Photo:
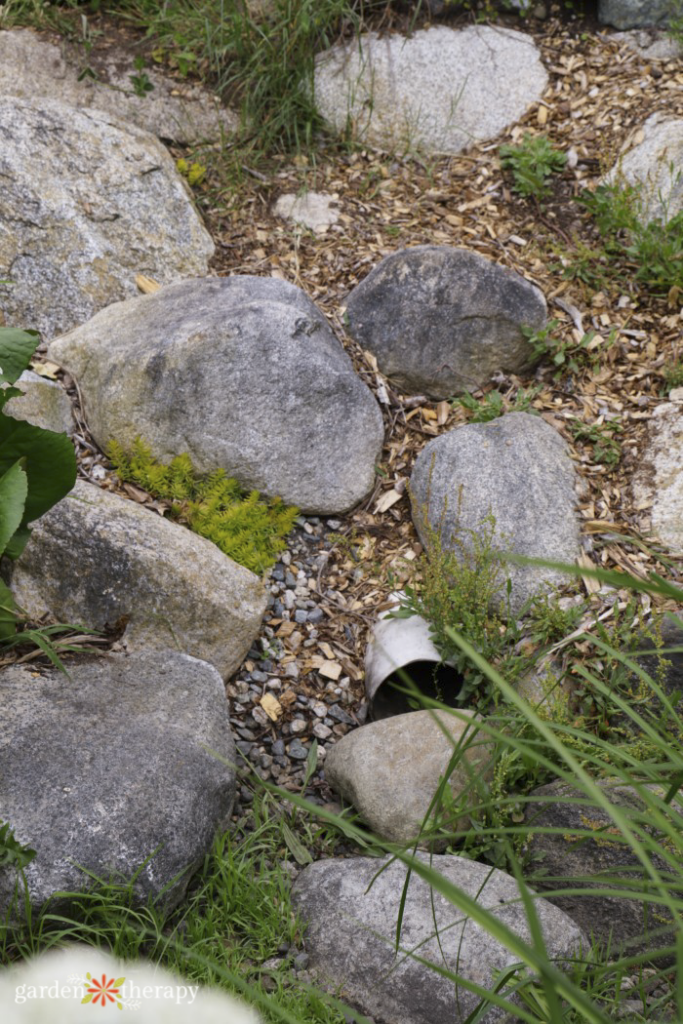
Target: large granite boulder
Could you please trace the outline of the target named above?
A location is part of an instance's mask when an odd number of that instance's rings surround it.
[[[683,182],[680,171],[683,160],[683,119],[677,119],[660,112],[651,115],[631,138],[619,156],[616,165],[605,177],[605,182],[617,185],[624,182],[631,185],[640,186],[640,204],[639,215],[642,221],[668,220],[683,210]]]
[[[539,788],[532,793],[524,811],[525,825],[530,829],[525,851],[529,856],[528,882],[537,889],[548,893],[547,899],[574,920],[586,933],[603,942],[610,942],[610,955],[629,954],[660,948],[673,940],[673,932],[662,934],[661,929],[673,921],[671,911],[657,899],[655,889],[644,879],[641,891],[636,881],[643,876],[643,865],[625,841],[611,816],[599,806],[587,806],[585,794],[569,784],[559,781]],[[599,780],[597,784],[615,807],[628,818],[635,831],[649,833],[657,847],[667,842],[666,834],[658,831],[649,818],[643,799],[633,787],[625,786],[617,780]],[[667,877],[671,877],[671,866],[655,853],[651,857],[653,866]],[[553,890],[586,889],[583,895],[552,895]],[[606,889],[639,894],[637,898],[604,895]],[[643,890],[648,890],[655,898],[649,901],[643,898]],[[658,796],[663,797],[666,790],[660,788]],[[683,803],[679,797],[678,814]]]
[[[367,858],[319,861],[306,867],[298,876],[293,889],[294,904],[307,926],[305,941],[316,979],[379,1024],[434,1024],[441,1021],[462,1024],[479,1004],[479,996],[429,968],[429,962],[487,990],[493,987],[495,975],[520,960],[477,923],[465,915],[414,873],[411,877],[405,902],[398,955],[395,951],[396,931],[407,868],[401,861]],[[489,911],[527,943],[531,939],[517,883],[510,876],[487,865],[454,856],[417,853],[417,857]],[[587,947],[581,932],[570,918],[540,898],[533,902],[544,936],[548,957],[563,962]],[[519,1019],[496,1007],[478,1019],[484,1024],[499,1024]]]
[[[473,549],[472,531],[480,534],[489,514],[495,519],[494,550],[570,564],[580,555],[579,527],[575,512],[575,473],[565,442],[555,430],[541,418],[525,413],[510,413],[485,424],[465,424],[430,441],[416,460],[411,479],[413,518],[423,544],[430,545],[430,532],[439,534],[443,548],[459,550],[462,543],[469,552]],[[515,616],[528,600],[566,582],[567,577],[555,569],[509,563],[504,571],[511,581],[510,608]]]
[[[35,523],[30,541],[19,559],[8,566],[15,601],[35,619],[47,614],[63,622],[74,622],[94,629],[125,628],[123,639],[129,651],[151,648],[175,648],[213,664],[225,679],[237,670],[259,631],[266,604],[265,590],[257,576],[222,553],[213,543],[131,501],[79,480],[71,493]]]
[[[606,24],[619,29],[629,29],[667,24],[673,13],[672,0],[598,0],[598,19],[602,24]]]
[[[423,393],[438,400],[485,386],[496,371],[523,373],[534,364],[533,351],[521,328],[541,329],[546,323],[547,305],[540,290],[517,274],[475,253],[445,246],[420,246],[397,252],[383,259],[350,294],[346,302],[348,329],[352,337],[376,356],[380,370],[408,393]]]
[[[36,328],[49,338],[89,319],[95,312],[110,303],[137,294],[135,276],[141,273],[163,284],[179,278],[206,273],[214,246],[191,202],[191,197],[168,152],[152,135],[103,112],[79,110],[52,100],[37,101],[0,96],[0,320],[4,325]]]
[[[184,281],[145,297],[107,308],[86,324],[50,345],[50,356],[79,380],[91,433],[104,449],[113,438],[128,446],[139,434],[158,458],[165,460],[187,451],[196,469],[206,472],[220,467],[243,484],[311,512],[338,513],[353,507],[371,491],[383,439],[382,416],[373,395],[355,373],[351,362],[320,312],[300,289],[279,279],[244,277]]]
[[[533,38],[521,32],[494,26],[474,25],[461,30],[440,26],[414,32],[408,39],[398,34],[379,35],[373,32],[334,47],[316,57],[314,93],[319,112],[337,131],[344,132],[351,126],[357,136],[371,144],[390,149],[421,150],[436,153],[458,153],[475,142],[491,138],[521,118],[531,105],[539,101],[549,81]]]
[[[325,761],[325,777],[330,786],[355,807],[371,829],[384,839],[401,844],[413,841],[426,823],[427,831],[431,823],[426,820],[432,801],[452,759],[456,757],[449,779],[450,792],[457,802],[465,792],[467,804],[478,802],[478,783],[490,774],[493,745],[486,736],[461,718],[447,712],[422,710],[392,717],[366,725],[347,734],[331,748]],[[457,821],[449,819],[443,804],[438,809],[444,829],[449,833],[467,828],[469,817],[464,813]],[[464,711],[457,714],[472,717],[472,712]]]
[[[134,889],[141,900],[158,895],[180,874],[163,898],[167,905],[180,900],[193,869],[201,863],[218,829],[227,826],[234,801],[236,755],[228,720],[228,708],[221,676],[208,664],[174,651],[153,651],[134,655],[109,655],[69,664],[69,677],[58,670],[15,665],[0,671],[0,703],[3,725],[0,735],[0,819],[9,822],[17,840],[38,852],[25,871],[31,903],[38,908],[57,893],[83,891],[93,882],[84,870],[103,878],[130,879],[140,869]],[[0,912],[4,918],[12,900],[17,879],[13,868],[0,869]],[[58,896],[54,908],[69,902],[67,896]],[[22,886],[15,914],[22,913]]]
[[[96,77],[82,75],[84,60],[82,45],[62,39],[59,46],[27,29],[0,31],[0,95],[19,97],[31,101],[42,99],[57,100],[73,107],[92,108],[121,118],[161,138],[185,144],[220,138],[222,133],[234,131],[238,123],[237,115],[223,107],[215,96],[199,85],[166,76],[151,61],[142,72],[136,68],[134,55],[130,50],[98,41],[90,55],[91,65],[96,64]],[[135,92],[134,77],[152,86],[142,96]]]
[[[636,507],[647,508],[652,532],[677,555],[683,552],[683,421],[683,391],[680,391],[681,400],[665,402],[655,408],[646,426],[646,431],[638,450],[636,468],[631,481],[634,503]]]

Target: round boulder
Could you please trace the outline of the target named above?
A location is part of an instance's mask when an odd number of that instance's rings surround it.
[[[489,515],[496,519],[491,550],[570,564],[580,555],[579,528],[575,512],[575,472],[564,441],[556,431],[541,418],[522,412],[510,413],[488,423],[463,425],[429,442],[416,461],[411,478],[413,517],[421,541],[428,549],[436,532],[444,549],[473,551],[475,533],[480,535]],[[509,563],[502,576],[511,578],[510,611],[517,615],[529,599],[562,584],[568,578],[556,569]]]
[[[242,485],[310,511],[329,514],[347,511],[371,491],[383,440],[383,419],[372,393],[354,372],[351,361],[318,309],[300,289],[281,280],[246,276],[187,280],[149,295],[108,307],[84,325],[50,345],[50,356],[79,380],[91,432],[103,449],[114,439],[129,447],[139,434],[157,458],[166,461],[186,451],[199,472],[222,468]]]
[[[547,310],[545,299],[539,289],[515,273],[475,253],[451,247],[421,246],[397,252],[381,261],[350,294],[346,302],[349,334],[376,356],[379,369],[407,393],[423,393],[436,400],[483,387],[496,371],[523,373],[533,365],[534,355],[522,328],[538,330],[546,324]]]

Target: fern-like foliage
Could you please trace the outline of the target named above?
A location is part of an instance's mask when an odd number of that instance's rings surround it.
[[[281,550],[285,547],[284,539],[293,526],[299,509],[286,505],[279,499],[266,500],[261,498],[258,491],[244,492],[236,480],[228,477],[222,469],[203,475],[196,473],[188,454],[181,454],[165,465],[156,460],[148,446],[137,437],[131,449],[127,449],[115,440],[109,444],[108,454],[120,479],[140,486],[157,499],[170,502],[172,515],[195,532],[213,542],[232,559],[260,575],[273,564]]]

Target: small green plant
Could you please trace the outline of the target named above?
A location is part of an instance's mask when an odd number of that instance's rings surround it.
[[[620,444],[614,436],[622,431],[622,426],[615,420],[607,420],[600,424],[588,425],[577,419],[569,422],[569,428],[575,440],[592,445],[594,462],[610,466],[614,466],[620,461],[622,452]]]
[[[567,160],[566,154],[556,150],[545,136],[536,136],[526,133],[520,145],[516,146],[504,146],[500,148],[501,167],[512,170],[514,181],[513,190],[526,197],[532,196],[540,199],[549,195],[548,178],[553,174],[560,173],[565,167]]]
[[[181,158],[176,161],[176,167],[180,174],[186,178],[190,186],[194,186],[200,184],[204,179],[206,174],[207,167],[197,162],[190,163],[186,160]]]
[[[129,451],[115,441],[111,442],[108,453],[120,480],[134,482],[156,497],[169,502],[172,515],[195,532],[215,543],[229,557],[260,575],[271,566],[285,545],[284,538],[294,525],[298,510],[285,505],[280,499],[262,500],[257,491],[244,492],[235,479],[229,478],[221,468],[207,475],[196,474],[188,454],[180,454],[167,466],[154,458],[148,446],[138,437]]]
[[[677,360],[662,367],[662,374],[664,382],[662,391],[667,394],[672,390],[683,386],[683,361]]]
[[[4,822],[0,818],[0,870],[6,870],[10,868],[21,870],[29,864],[36,856],[36,851],[26,845],[22,845],[15,837],[8,822]]]
[[[132,85],[136,96],[143,98],[151,91],[155,88],[147,73],[144,69],[145,65],[144,58],[139,56],[135,58],[134,65],[137,73],[129,76]]]
[[[459,405],[466,411],[469,422],[478,423],[488,422],[508,412],[528,412],[533,413],[532,403],[540,391],[540,388],[533,388],[527,391],[523,389],[518,390],[512,402],[495,389],[485,395],[482,401],[478,401],[470,394],[464,394],[451,402],[454,408]]]
[[[557,370],[556,377],[568,370],[573,373],[579,373],[597,359],[591,344],[596,336],[594,331],[586,332],[578,341],[571,337],[561,338],[556,332],[561,323],[556,319],[551,319],[545,327],[537,331],[522,326],[522,331],[530,345],[536,358],[550,358]]]
[[[75,482],[77,469],[73,446],[68,437],[7,416],[3,410],[10,398],[24,394],[19,388],[13,386],[28,365],[39,341],[38,332],[0,327],[0,465],[0,554],[13,560],[19,557],[30,537],[30,523],[45,513],[71,490]],[[0,642],[10,640],[16,631],[17,609],[8,586],[0,580]]]

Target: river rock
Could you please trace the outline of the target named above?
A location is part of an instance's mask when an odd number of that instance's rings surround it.
[[[349,125],[361,140],[384,148],[456,154],[474,143],[497,136],[503,129],[519,120],[531,105],[539,101],[549,81],[532,36],[498,26],[474,25],[458,30],[443,25],[416,31],[408,38],[396,33],[381,36],[372,32],[333,47],[316,58],[314,97],[321,115],[339,132],[347,132]]]
[[[653,533],[676,554],[683,552],[683,401],[669,401],[661,404],[652,410],[652,414],[646,425],[646,431],[643,442],[639,448],[635,471],[631,483],[635,507],[647,508]]]
[[[637,185],[641,186],[639,216],[642,221],[668,220],[683,210],[683,181],[679,170],[683,161],[683,118],[675,119],[661,112],[651,115],[637,131],[631,135],[614,168],[604,179],[606,183]]]
[[[652,936],[648,934],[673,921],[671,913],[661,903],[597,894],[554,896],[551,891],[572,888],[591,889],[624,888],[617,883],[619,878],[630,879],[629,890],[643,869],[641,863],[621,836],[620,829],[609,814],[599,806],[587,806],[585,793],[567,783],[559,781],[536,789],[530,796],[524,812],[525,823],[530,829],[525,851],[530,857],[529,883],[538,890],[548,892],[547,899],[566,913],[588,934],[603,942],[610,941],[610,955],[630,954],[661,947],[674,940],[673,934]],[[618,780],[598,780],[597,784],[615,808],[619,808],[637,830],[643,829],[655,838],[656,846],[666,842],[665,834],[657,832],[649,821],[644,802],[634,788],[620,784]],[[658,871],[670,874],[672,868],[654,853],[651,861]],[[662,798],[666,790],[660,788],[657,793]],[[679,799],[678,814],[683,802]],[[585,833],[595,833],[595,839]]]
[[[460,754],[449,778],[450,791],[456,801],[467,791],[467,803],[477,802],[477,783],[489,774],[493,745],[484,735],[454,714],[422,710],[399,715],[366,725],[349,733],[333,746],[325,760],[325,777],[330,786],[353,805],[370,828],[384,839],[398,843],[409,843],[418,836],[438,787],[459,744]],[[469,818],[465,813],[456,821],[445,819],[441,807],[442,826],[450,833],[468,828]],[[458,711],[457,716],[474,717],[471,711]]]
[[[396,928],[406,874],[405,864],[396,860],[355,857],[347,859],[319,861],[303,869],[293,886],[294,904],[307,926],[305,941],[314,975],[323,985],[380,1024],[434,1024],[439,1021],[462,1024],[477,1006],[480,997],[407,955],[414,951],[419,957],[485,988],[492,988],[495,975],[520,959],[416,875],[411,877],[404,906],[399,955],[395,955]],[[418,852],[416,859],[434,869],[528,942],[530,935],[517,884],[510,876],[489,866],[450,855],[430,855]],[[561,961],[587,949],[581,932],[571,919],[541,898],[533,901],[545,939],[548,957]],[[479,1019],[484,1024],[499,1024],[519,1019],[495,1007]]]
[[[128,650],[176,648],[213,664],[226,679],[236,671],[259,631],[266,604],[266,592],[257,576],[222,553],[213,543],[131,501],[79,480],[71,493],[33,525],[32,536],[20,559],[10,565],[12,591],[18,604],[36,620],[47,613],[62,622],[80,623],[92,629],[125,628],[124,640]]]
[[[162,461],[187,451],[197,471],[210,471],[220,467],[246,487],[278,497],[307,511],[335,514],[352,508],[372,490],[383,439],[382,416],[373,395],[355,373],[351,362],[318,309],[300,289],[281,280],[249,276],[186,281],[129,302],[112,306],[50,346],[50,358],[66,367],[79,381],[92,434],[103,448],[114,438],[126,446],[139,434]]]
[[[382,260],[350,294],[346,303],[349,334],[377,357],[379,369],[409,394],[422,393],[439,400],[484,386],[496,371],[523,373],[534,364],[533,351],[521,328],[541,329],[546,323],[547,305],[540,290],[517,274],[471,251],[443,246],[419,246],[394,253]]]
[[[483,536],[489,514],[496,520],[492,541],[493,550],[570,564],[580,555],[579,528],[575,513],[575,472],[562,436],[540,417],[516,411],[484,424],[466,424],[429,441],[416,461],[411,478],[413,518],[423,545],[430,547],[430,530],[440,535],[442,547],[458,551],[463,543],[467,551],[473,551],[472,531]],[[505,578],[511,579],[510,613],[518,615],[525,604],[538,593],[546,593],[568,580],[560,571],[543,567],[508,564],[501,573],[501,600],[505,601]]]
[[[197,84],[168,77],[152,61],[141,70],[136,68],[134,54],[129,50],[99,40],[85,59],[82,44],[61,39],[58,45],[27,29],[0,31],[0,94],[35,101],[40,99],[57,100],[73,107],[92,108],[120,118],[162,138],[186,145],[222,137],[220,133],[233,132],[238,124],[238,116],[222,107],[216,96]],[[133,77],[145,81],[151,87],[142,96],[135,93]],[[92,74],[83,75],[84,65],[88,66]]]
[[[0,702],[4,722],[0,735],[0,819],[9,822],[17,840],[38,852],[25,871],[31,903],[37,908],[57,893],[83,890],[93,883],[83,869],[103,878],[129,879],[141,868],[134,887],[138,899],[159,895],[180,872],[182,876],[163,897],[167,906],[179,902],[192,872],[207,854],[217,830],[228,824],[235,794],[235,750],[230,731],[223,681],[217,671],[205,663],[174,651],[149,651],[127,656],[111,654],[70,663],[68,676],[55,668],[14,665],[0,671]],[[0,910],[4,918],[10,904],[16,880],[14,870],[0,870]],[[62,895],[51,905],[56,908],[70,902]]]
[[[672,7],[671,0],[598,0],[598,22],[623,30],[667,24],[672,14]]]
[[[136,275],[143,274],[163,284],[182,277],[205,274],[215,247],[193,206],[191,197],[168,151],[150,134],[101,111],[76,109],[56,101],[0,97],[0,283],[0,302],[0,309],[5,325],[37,329],[49,338],[89,319],[95,312],[110,303],[137,294]]]

